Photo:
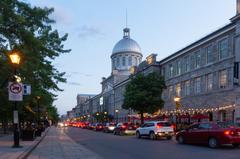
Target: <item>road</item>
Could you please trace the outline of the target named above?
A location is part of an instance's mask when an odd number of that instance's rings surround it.
[[[64,128],[65,133],[70,137],[76,142],[95,152],[101,156],[105,159],[161,159],[159,158],[166,159],[240,159],[240,148],[235,148],[235,149],[230,146],[226,146],[216,149],[211,149],[206,146],[190,145],[181,145],[177,144],[175,140],[160,140],[152,141],[147,138],[142,139],[138,139],[133,136],[115,136],[112,134],[108,134],[100,132],[95,132],[90,130],[68,127],[70,128]]]

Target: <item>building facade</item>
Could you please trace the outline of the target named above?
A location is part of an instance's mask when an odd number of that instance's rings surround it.
[[[112,63],[112,71],[110,77],[101,79],[102,89],[101,93],[91,98],[85,103],[89,111],[84,113],[89,113],[91,115],[97,112],[106,111],[115,118],[126,121],[128,117],[135,113],[130,110],[123,110],[122,107],[124,96],[123,95],[131,73],[140,73],[147,74],[151,72],[157,72],[164,76],[167,88],[162,95],[165,102],[164,108],[159,111],[159,115],[167,116],[172,119],[176,114],[181,115],[186,115],[190,117],[199,113],[209,120],[222,121],[240,121],[240,83],[239,78],[240,68],[239,64],[240,60],[240,0],[237,0],[237,12],[235,16],[230,19],[230,23],[195,42],[165,58],[159,61],[156,60],[156,54],[151,54],[142,62],[142,56],[140,47],[135,41],[130,38],[130,29],[125,27],[123,39],[118,42],[114,47],[111,57]],[[181,108],[176,112],[176,106],[174,101],[174,97],[180,97]]]

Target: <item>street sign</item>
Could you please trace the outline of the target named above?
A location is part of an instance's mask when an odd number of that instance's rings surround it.
[[[22,101],[23,99],[23,87],[22,83],[14,82],[9,82],[8,89],[9,97],[9,101]]]
[[[23,84],[23,95],[30,95],[31,93],[31,85],[25,84]]]

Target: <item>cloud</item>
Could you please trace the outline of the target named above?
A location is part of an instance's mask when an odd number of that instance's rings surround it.
[[[101,30],[93,26],[88,26],[84,25],[84,26],[79,27],[76,29],[78,32],[78,37],[84,39],[89,38],[93,38],[105,35],[100,31]]]
[[[92,77],[93,75],[92,74],[88,74],[77,72],[70,72],[70,75],[79,75],[88,77]]]
[[[67,25],[72,24],[73,20],[73,18],[70,12],[61,6],[59,6],[55,5],[54,7],[54,11],[52,15],[50,16],[56,21],[57,25],[59,23]]]
[[[80,86],[81,86],[81,84],[76,82],[68,82],[69,85]]]

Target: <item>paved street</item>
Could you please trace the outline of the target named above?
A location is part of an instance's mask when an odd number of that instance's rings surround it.
[[[111,134],[107,134],[100,132],[94,132],[94,131],[77,128],[64,128],[64,132],[70,136],[74,140],[78,143],[95,152],[101,156],[105,159],[157,159],[161,158],[166,159],[240,159],[240,148],[235,149],[229,146],[225,146],[218,149],[211,149],[205,146],[189,145],[181,145],[177,144],[174,140],[170,141],[164,140],[152,141],[148,139],[138,139],[133,136],[115,136]]]
[[[95,153],[89,150],[78,144],[77,144],[62,131],[62,129],[56,129],[55,127],[51,127],[49,131],[44,139],[30,155],[29,155],[27,159],[100,159],[102,158]]]

